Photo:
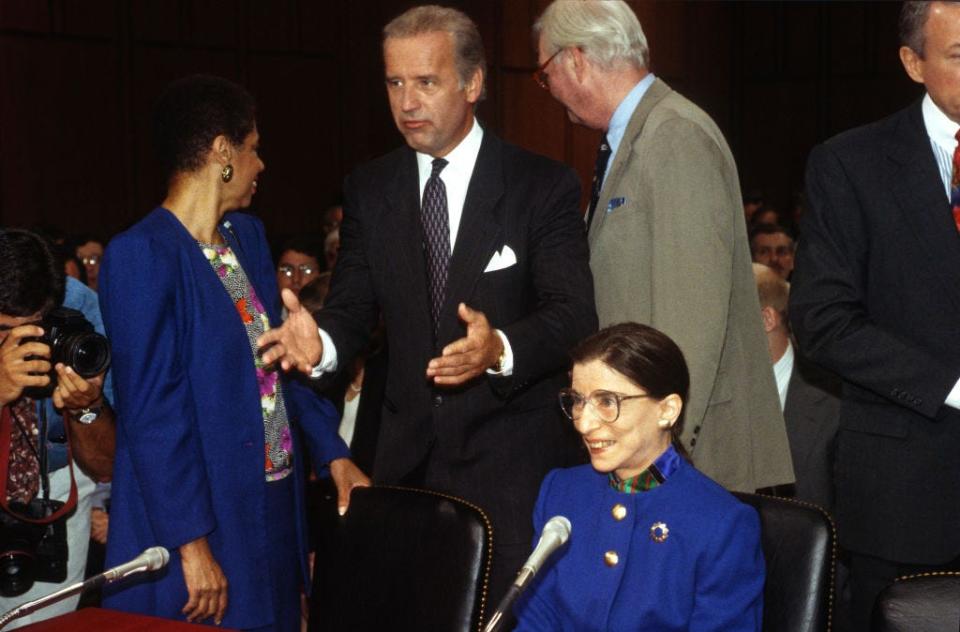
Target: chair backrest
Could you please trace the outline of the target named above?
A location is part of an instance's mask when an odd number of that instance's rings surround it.
[[[387,629],[477,632],[481,627],[492,548],[492,527],[482,510],[461,499],[429,491],[394,487],[354,488],[348,513],[340,518],[333,507],[324,507],[315,534],[316,550],[309,630],[313,632],[333,632]]]
[[[871,630],[875,632],[954,632],[960,629],[960,572],[944,572],[923,573],[901,577],[881,592],[874,606]]]
[[[761,541],[766,563],[763,627],[764,632],[830,632],[832,624],[833,581],[836,556],[836,537],[834,525],[828,513],[815,505],[800,501],[746,493],[734,493],[739,499],[757,509],[761,524]]]

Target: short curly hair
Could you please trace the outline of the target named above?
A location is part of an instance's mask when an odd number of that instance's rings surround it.
[[[254,129],[256,108],[254,98],[242,87],[226,79],[210,75],[192,75],[174,81],[165,88],[155,104],[153,120],[153,138],[156,155],[163,173],[167,179],[178,173],[197,171],[203,164],[204,155],[217,135],[224,135],[235,145],[239,146]]]
[[[62,303],[64,295],[64,271],[47,241],[38,235],[29,231],[17,229],[0,229],[0,283],[0,314],[13,317],[25,317],[39,312],[43,314]]]

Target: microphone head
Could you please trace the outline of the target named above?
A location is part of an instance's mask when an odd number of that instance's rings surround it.
[[[572,527],[571,522],[564,516],[558,515],[549,519],[543,528],[542,535],[544,536],[551,534],[558,538],[560,545],[564,544],[571,535]]]
[[[156,571],[166,566],[169,561],[169,553],[167,549],[161,546],[155,546],[145,550],[142,555],[146,562],[148,571]]]

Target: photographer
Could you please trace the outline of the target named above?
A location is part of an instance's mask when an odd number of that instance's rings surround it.
[[[52,334],[41,327],[58,306],[76,309],[75,318],[88,327],[78,315],[82,314],[101,335],[103,330],[95,293],[69,278],[65,290],[63,271],[45,240],[28,231],[0,229],[0,403],[4,410],[4,424],[11,424],[11,446],[0,446],[0,450],[9,451],[10,463],[7,482],[7,500],[25,503],[43,496],[41,464],[45,446],[50,500],[66,501],[72,486],[67,453],[67,429],[78,490],[77,507],[66,520],[67,565],[65,582],[44,581],[42,573],[30,590],[21,594],[0,594],[0,613],[83,579],[90,533],[90,497],[96,481],[110,481],[115,439],[114,415],[108,401],[111,395],[109,383],[104,387],[104,371],[88,379],[81,376],[83,369],[51,361],[52,348],[47,342]],[[75,610],[78,596],[16,621],[13,628]],[[37,440],[46,420],[46,432],[42,442]],[[2,517],[17,524],[10,513]],[[0,537],[0,553],[5,545]],[[52,377],[55,387],[50,391]]]

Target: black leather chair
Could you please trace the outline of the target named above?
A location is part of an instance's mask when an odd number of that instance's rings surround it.
[[[739,499],[757,509],[761,524],[761,541],[766,563],[763,632],[830,632],[832,624],[833,582],[836,560],[836,535],[834,526],[828,513],[815,505],[796,500],[744,493],[734,493]]]
[[[483,510],[458,498],[428,491],[394,487],[355,488],[347,515],[339,518],[333,503],[322,502],[315,531],[316,552],[309,629],[313,632],[338,632],[388,629],[454,632],[477,632],[481,627],[492,549],[492,528]]]
[[[875,632],[956,632],[960,627],[960,572],[941,571],[923,573],[901,577],[881,592],[874,606],[871,629]]]

